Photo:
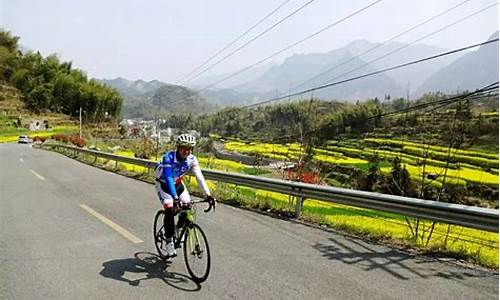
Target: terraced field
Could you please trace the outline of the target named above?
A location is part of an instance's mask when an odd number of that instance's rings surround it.
[[[365,139],[357,143],[357,147],[342,145],[335,141],[330,142],[324,149],[314,149],[314,160],[340,165],[349,165],[363,169],[367,168],[370,159],[377,157],[383,161],[392,161],[397,156],[409,172],[412,179],[419,182],[424,171],[422,165],[426,165],[424,175],[432,174],[439,179],[435,180],[427,180],[431,185],[440,186],[442,176],[446,168],[447,184],[464,186],[468,183],[484,184],[493,188],[498,188],[498,154],[481,151],[450,149],[446,147],[431,145],[424,145],[412,142],[386,139]],[[229,151],[261,156],[278,160],[297,160],[303,153],[300,144],[287,144],[283,145],[277,144],[253,143],[236,142],[232,141],[225,144],[225,148]],[[381,172],[390,173],[390,167],[382,167]]]

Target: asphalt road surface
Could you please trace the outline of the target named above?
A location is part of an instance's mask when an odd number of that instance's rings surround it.
[[[160,207],[152,185],[91,167],[56,153],[31,148],[30,145],[0,144],[0,299],[251,299],[498,299],[498,273],[470,268],[413,255],[384,246],[370,244],[361,240],[219,204],[215,213],[198,212],[198,222],[204,228],[211,246],[212,268],[208,280],[199,286],[190,279],[181,255],[168,264],[157,257],[152,237],[152,222],[155,213]]]

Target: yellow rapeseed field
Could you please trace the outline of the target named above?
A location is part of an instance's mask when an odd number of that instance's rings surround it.
[[[452,181],[455,179],[459,179],[471,182],[479,183],[488,185],[494,187],[498,187],[499,181],[499,176],[480,170],[468,168],[462,168],[462,167],[458,169],[448,169],[447,174],[448,179],[446,181],[450,183],[461,184],[461,181]],[[403,164],[413,178],[418,180],[421,176],[423,171],[423,166],[415,166],[407,164]],[[444,169],[439,167],[430,166],[426,166],[425,171],[427,173],[433,173],[441,176],[444,175]],[[381,171],[388,174],[391,170],[390,166],[385,168],[381,168]],[[462,184],[465,185],[465,182]],[[440,181],[439,179],[436,181]]]
[[[448,147],[438,146],[434,145],[430,145],[419,143],[398,140],[386,139],[367,138],[363,141],[375,143],[381,145],[398,146],[402,147],[407,146],[417,147],[422,149],[423,148],[427,148],[434,151],[438,152],[442,152],[446,154],[448,151]],[[457,149],[452,149],[452,153],[458,155],[467,155],[475,157],[482,157],[492,159],[498,159],[499,158],[498,154],[482,152],[482,151],[465,150]]]

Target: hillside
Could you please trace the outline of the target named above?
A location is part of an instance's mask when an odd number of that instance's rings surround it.
[[[141,96],[146,94],[150,94],[154,93],[157,89],[166,84],[162,82],[157,80],[153,80],[148,82],[140,79],[135,81],[131,81],[121,77],[117,77],[119,78],[109,80],[105,79],[100,79],[99,81],[112,87],[116,89],[124,96]]]
[[[13,142],[17,141],[19,135],[26,134],[32,137],[37,136],[48,136],[59,133],[76,133],[78,130],[78,124],[77,120],[73,119],[69,116],[64,114],[49,112],[45,112],[37,114],[26,108],[22,100],[22,96],[19,90],[9,84],[3,83],[0,86],[0,143],[5,142]],[[40,124],[39,131],[29,131],[30,124],[36,124],[37,121]],[[48,127],[47,129],[43,127]]]
[[[176,113],[183,113],[200,114],[200,113],[214,110],[217,106],[212,103],[209,103],[206,99],[196,92],[188,88],[181,86],[168,84],[157,80],[149,81],[140,80],[131,81],[120,77],[112,80],[100,79],[101,82],[116,89],[121,94],[124,99],[124,103],[122,113],[125,118],[143,118],[150,119],[169,114]]]
[[[432,91],[453,92],[459,90],[474,90],[498,81],[499,75],[499,48],[498,43],[494,43],[481,46],[475,51],[457,59],[453,63],[432,75],[428,80],[419,87],[415,94],[420,95],[427,92]],[[490,40],[498,37],[498,31],[487,39]]]
[[[335,81],[363,74],[405,62],[446,51],[440,48],[423,44],[409,45],[394,42],[382,45],[364,40],[356,40],[343,47],[324,53],[295,54],[286,58],[281,64],[263,66],[255,72],[246,72],[218,85],[221,91],[230,89],[233,95],[233,105],[250,103],[288,93],[290,90],[295,91],[302,90],[328,82]],[[428,77],[450,63],[452,59],[444,58],[432,64],[423,64],[403,70],[385,73],[365,80],[361,80],[320,91],[312,96],[327,99],[348,100],[352,101],[375,97],[383,98],[386,94],[392,97],[405,96],[408,83],[412,90],[425,81]],[[327,73],[304,85],[309,79],[323,72]],[[395,52],[381,60],[373,61],[390,52]],[[361,68],[359,68],[371,61],[375,62]],[[216,78],[222,78],[230,74],[226,74]],[[349,72],[358,68],[355,72]],[[222,95],[227,96],[228,92]],[[371,49],[375,49],[366,54]],[[255,76],[260,72],[260,76]]]
[[[72,62],[62,61],[54,54],[43,57],[39,51],[23,53],[18,44],[20,37],[12,36],[10,32],[0,29],[0,82],[16,88],[19,94],[18,100],[21,100],[23,109],[27,109],[31,113],[39,114],[50,113],[60,113],[71,116],[77,116],[80,110],[84,110],[87,121],[97,123],[109,120],[119,116],[122,104],[122,99],[115,90],[87,77],[84,71],[72,67]]]
[[[257,67],[222,83],[215,88],[200,91],[198,96],[206,101],[209,110],[218,107],[247,105],[288,93],[303,90],[326,83],[338,81],[444,52],[447,49],[421,44],[411,45],[395,42],[384,45],[363,40],[356,40],[343,47],[324,53],[295,54],[287,58],[280,64]],[[391,98],[406,97],[408,91],[416,98],[429,91],[455,92],[459,90],[473,89],[498,80],[498,45],[494,46],[485,46],[478,50],[464,54],[460,53],[453,56],[446,56],[428,63],[424,63],[335,86],[297,97],[302,98],[316,97],[324,100],[357,101],[377,97],[382,100],[389,94]],[[156,110],[151,105],[154,91],[160,87],[168,84],[156,80],[148,82],[142,80],[132,81],[121,78],[102,81],[118,89],[125,99],[123,116],[149,116]],[[228,76],[229,74],[211,75],[195,80],[190,86],[199,88]],[[175,88],[171,88],[172,98],[176,97]],[[321,73],[325,74],[310,81],[308,80]],[[205,108],[203,101],[196,105]]]
[[[235,105],[248,104],[296,91],[303,90],[326,83],[337,81],[445,52],[448,49],[422,44],[410,45],[397,42],[393,42],[383,45],[363,40],[356,40],[343,47],[324,53],[295,54],[286,58],[281,64],[267,65],[252,74],[246,72],[218,85],[221,89],[207,93],[212,99],[225,98],[221,103],[231,103]],[[430,63],[424,63],[351,82],[315,92],[312,96],[327,100],[345,100],[356,101],[374,97],[383,98],[387,95],[394,97],[406,96],[408,91],[416,98],[424,93],[433,91],[454,92],[477,88],[487,81],[492,82],[498,80],[498,46],[482,46],[480,50],[461,53],[434,60]],[[321,73],[325,73],[309,82],[307,81]],[[225,74],[217,77],[219,79],[229,75]],[[300,98],[306,98],[312,95],[305,95]],[[490,38],[497,36],[498,32]],[[262,74],[255,78],[258,73]]]
[[[237,90],[244,91],[248,93],[253,90],[268,98],[288,93],[290,87],[300,84],[317,73],[317,69],[326,70],[330,65],[318,57],[316,58],[314,63],[316,67],[312,68],[311,57],[308,55],[295,55],[288,59],[281,65],[272,68],[257,81],[238,87]],[[402,87],[398,85],[396,81],[384,74],[375,77],[359,80],[314,92],[314,97],[317,97],[328,100],[362,100],[373,97],[383,98],[386,94],[397,95],[403,95],[404,91]],[[335,78],[336,81],[363,74],[375,71],[375,69],[369,66],[363,66],[365,62],[357,58],[353,58],[352,54],[348,53],[338,53],[339,57],[334,61],[341,62],[353,59],[348,65],[340,67],[330,72],[328,77],[324,76],[300,87],[298,90],[304,90],[321,84]],[[345,76],[341,75],[357,67],[360,67],[360,69]],[[302,97],[310,97],[310,95],[305,95]]]

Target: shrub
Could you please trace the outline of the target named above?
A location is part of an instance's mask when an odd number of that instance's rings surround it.
[[[68,137],[69,141],[74,145],[78,147],[84,147],[86,145],[86,141],[82,138],[81,138],[77,135],[73,135]]]

